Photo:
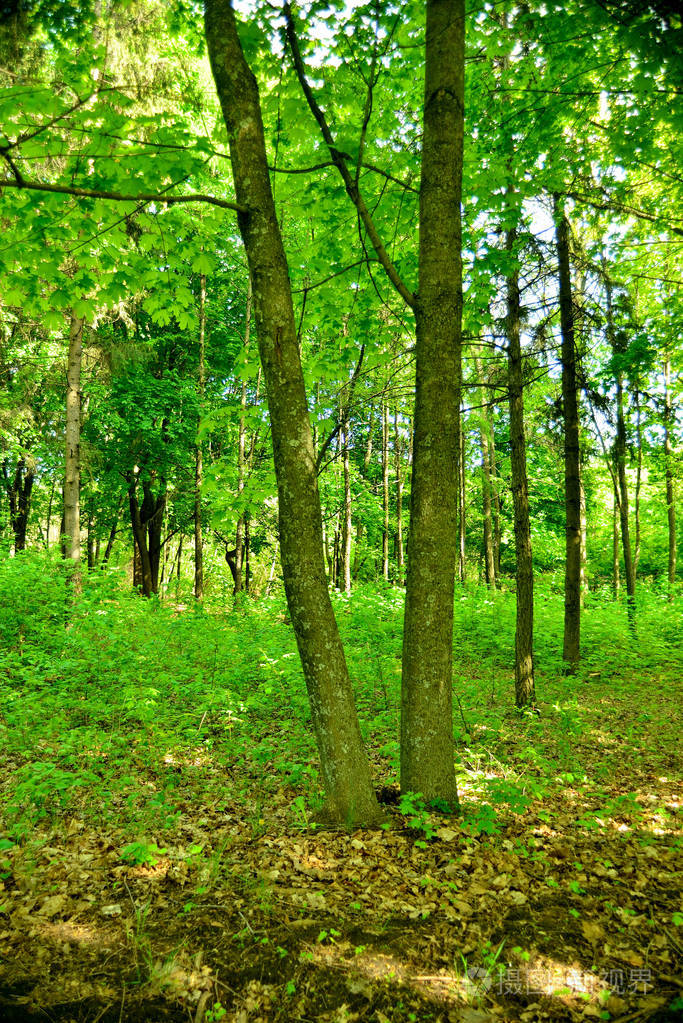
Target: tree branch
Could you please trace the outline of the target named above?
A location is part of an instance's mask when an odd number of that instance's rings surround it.
[[[244,206],[201,193],[192,193],[185,195],[165,195],[161,193],[148,193],[128,194],[112,191],[88,189],[37,182],[20,178],[19,180],[5,179],[0,179],[0,195],[3,188],[13,188],[23,190],[41,191],[51,193],[69,195],[81,198],[101,199],[119,202],[147,203],[156,202],[166,206],[188,203],[200,202],[241,213],[249,212]]]
[[[414,308],[416,304],[415,294],[405,285],[385,248],[369,211],[363,199],[356,182],[349,171],[344,156],[336,147],[324,114],[317,101],[308,82],[295,29],[290,3],[286,2],[284,8],[284,13],[286,20],[286,32],[296,73],[310,109],[319,126],[333,162],[342,177],[347,193],[354,204],[365,227],[379,260],[392,284],[408,306]]]

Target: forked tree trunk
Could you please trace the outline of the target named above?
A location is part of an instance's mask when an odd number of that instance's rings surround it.
[[[452,650],[454,577],[457,545],[456,524],[457,464],[461,389],[462,299],[461,204],[464,118],[464,0],[426,0],[426,55],[420,197],[419,286],[415,304],[416,332],[416,386],[410,526],[407,549],[407,573],[402,675],[401,738],[401,790],[421,792],[426,800],[440,799],[455,810],[459,807],[454,766],[452,706]]]
[[[670,385],[670,360],[667,353],[664,364],[665,399],[664,410],[664,446],[665,478],[668,536],[668,564],[667,573],[669,597],[673,599],[676,577],[677,550],[676,545],[676,512],[671,437],[672,407]]]
[[[348,670],[328,591],[323,554],[321,514],[316,464],[295,324],[287,263],[272,195],[257,83],[244,58],[230,0],[205,0],[205,26],[210,62],[227,130],[237,201],[245,211],[237,216],[252,279],[255,323],[267,391],[278,493],[280,551],[286,596],[305,677],[324,782],[332,818],[346,825],[379,823],[382,815],[372,787],[370,769],[360,732]]]
[[[570,260],[569,224],[559,197],[555,194],[554,205],[559,271],[559,296],[562,345],[562,388],[564,435],[565,529],[565,573],[563,658],[571,669],[578,663],[580,656],[581,596],[581,503],[579,413],[578,409],[574,320]]]
[[[515,696],[517,708],[535,705],[535,688],[533,642],[533,567],[526,458],[523,387],[523,365],[520,335],[520,298],[518,269],[510,273],[507,283],[507,317],[511,462],[516,560]],[[514,254],[516,236],[512,229],[507,234],[507,250]]]
[[[64,527],[66,556],[74,563],[74,585],[80,588],[80,427],[81,405],[81,372],[84,320],[72,312],[70,322],[67,368],[65,482],[64,487]]]

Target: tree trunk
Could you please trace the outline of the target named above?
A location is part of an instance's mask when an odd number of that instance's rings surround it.
[[[348,418],[344,418],[341,432],[344,490],[344,497],[342,531],[341,543],[340,574],[339,580],[341,589],[348,595],[351,591],[351,549],[352,527],[352,507],[350,473],[349,433],[350,428]]]
[[[398,422],[398,409],[394,410],[394,433],[396,492],[396,562],[397,582],[398,586],[403,586],[404,566],[403,529],[402,523],[403,509],[403,484],[401,458],[402,448]]]
[[[89,572],[93,570],[95,566],[95,541],[94,534],[95,520],[92,511],[89,510],[87,520],[87,538],[86,542],[87,558],[87,567]]]
[[[202,599],[204,582],[203,573],[203,547],[201,502],[203,477],[203,459],[202,444],[199,434],[204,403],[205,385],[205,339],[206,317],[206,276],[201,273],[200,278],[199,313],[199,349],[197,387],[198,409],[197,438],[195,452],[194,520],[194,595],[197,600]]]
[[[238,430],[238,466],[237,491],[239,506],[239,516],[236,528],[236,571],[234,593],[240,593],[244,587],[244,550],[245,512],[242,506],[242,501],[245,484],[245,474],[247,384],[246,380],[242,380],[240,400],[240,416]],[[245,320],[244,351],[248,350],[250,340],[252,301],[253,300],[251,278],[249,278],[247,289]]]
[[[117,506],[116,513],[112,523],[103,558],[102,565],[106,566],[110,558],[113,548],[117,531],[118,522],[124,498],[121,497]]]
[[[35,476],[33,468],[28,467],[25,456],[19,456],[13,478],[10,482],[5,462],[3,465],[3,473],[5,477],[7,490],[10,516],[10,522],[14,537],[14,552],[25,551],[28,520],[30,512],[32,490]]]
[[[492,417],[490,437],[490,476],[492,487],[493,522],[494,557],[496,585],[500,584],[501,532],[501,503],[498,480],[498,472],[496,462],[495,440],[493,429],[493,421],[495,421],[495,408]]]
[[[559,294],[562,346],[562,387],[564,434],[565,528],[565,577],[563,658],[572,670],[580,658],[581,590],[581,505],[579,415],[577,393],[574,318],[571,283],[569,223],[558,195],[554,196],[554,205],[559,271]]]
[[[457,475],[458,479],[458,578],[462,586],[466,581],[466,503],[465,470],[465,439],[461,412],[458,420],[459,426]]]
[[[583,479],[583,467],[582,465],[580,479],[580,511],[581,533],[581,569],[580,590],[581,606],[583,610],[585,596],[588,589],[587,562],[587,514],[585,489]]]
[[[636,622],[635,613],[635,593],[636,581],[630,534],[628,481],[626,471],[626,454],[627,442],[624,410],[623,377],[621,371],[617,370],[615,379],[616,387],[616,436],[614,450],[618,488],[617,493],[627,596],[626,604],[629,627],[634,631]],[[607,326],[609,341],[614,355],[623,354],[623,344],[618,340],[613,321],[612,308],[612,284],[605,270]]]
[[[612,586],[615,599],[618,598],[620,591],[620,560],[619,549],[620,545],[619,528],[619,500],[615,484],[613,491],[613,515],[612,538]]]
[[[383,400],[382,407],[382,499],[383,521],[382,544],[382,576],[386,582],[389,578],[389,433],[388,410],[387,404]]]
[[[416,330],[416,384],[410,526],[407,549],[407,571],[402,676],[401,732],[401,790],[420,792],[427,801],[438,799],[457,811],[458,801],[454,766],[452,706],[452,640],[456,536],[457,452],[461,389],[462,298],[461,203],[464,114],[464,0],[427,0],[425,83],[420,198],[419,289],[415,304]]]
[[[483,531],[484,566],[486,582],[490,588],[495,589],[496,585],[496,575],[493,536],[490,461],[489,439],[490,425],[488,417],[488,409],[482,409],[479,428],[481,449],[482,485]],[[482,386],[485,382],[480,355],[474,354],[475,368],[478,380]]]
[[[533,566],[530,523],[524,418],[523,379],[523,365],[520,336],[520,298],[518,269],[510,273],[507,282],[507,295],[508,313],[507,318],[511,466],[516,558],[515,696],[517,708],[535,705],[535,689],[533,643]],[[516,236],[515,231],[507,231],[507,250],[514,254]]]
[[[635,495],[635,543],[633,560],[634,564],[634,575],[637,575],[641,549],[641,500],[642,478],[642,432],[639,382],[635,382],[634,399],[636,410],[636,434],[637,468]]]
[[[228,134],[237,202],[249,212],[237,216],[253,284],[254,311],[260,356],[267,389],[278,496],[280,550],[286,595],[308,692],[330,814],[335,821],[351,825],[379,823],[382,815],[372,787],[370,768],[360,732],[349,675],[327,585],[323,553],[321,515],[317,471],[296,330],[288,268],[272,195],[257,83],[244,58],[230,0],[205,0],[205,25],[210,62]]]
[[[66,539],[66,556],[74,563],[74,582],[76,587],[80,587],[80,455],[81,369],[84,320],[71,313],[70,323],[67,368],[66,423],[65,438],[66,442],[64,500],[64,531]]]
[[[666,500],[668,532],[668,566],[667,573],[669,598],[673,599],[676,577],[677,548],[676,543],[676,511],[671,438],[672,407],[670,387],[670,360],[667,353],[664,364],[665,399],[664,410],[664,449],[665,471]]]

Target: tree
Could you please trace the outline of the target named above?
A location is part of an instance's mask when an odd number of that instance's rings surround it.
[[[237,202],[246,210],[237,217],[252,280],[256,333],[267,388],[278,491],[281,560],[287,600],[309,695],[312,717],[331,814],[337,822],[366,825],[378,822],[381,815],[371,784],[369,764],[364,750],[344,654],[327,587],[322,546],[322,529],[317,473],[296,330],[288,268],[271,189],[257,82],[244,57],[230,0],[205,0],[205,28],[211,66],[228,135]]]

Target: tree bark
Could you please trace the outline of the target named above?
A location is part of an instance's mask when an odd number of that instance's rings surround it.
[[[239,517],[237,522],[235,538],[236,555],[235,556],[236,572],[234,584],[234,594],[240,593],[244,587],[244,557],[245,512],[242,506],[242,501],[245,484],[246,419],[247,389],[246,380],[242,380],[240,400],[240,416],[238,428],[238,463],[237,490],[239,506]],[[250,340],[252,304],[253,300],[251,278],[249,278],[247,289],[245,319],[244,350],[248,350]]]
[[[203,477],[203,457],[202,444],[199,434],[204,403],[205,385],[205,339],[206,317],[206,275],[200,274],[199,314],[199,346],[197,388],[198,408],[197,438],[195,452],[194,518],[194,595],[197,600],[202,600],[204,583],[203,572],[203,547],[201,502]]]
[[[516,562],[515,696],[516,704],[519,709],[535,705],[535,688],[533,642],[533,567],[526,459],[526,446],[524,420],[523,377],[523,363],[520,336],[520,304],[519,273],[516,268],[507,279],[507,303],[508,365],[511,462]],[[516,236],[515,231],[507,231],[507,250],[514,254]]]
[[[487,408],[482,409],[479,428],[481,452],[482,482],[483,536],[485,578],[488,585],[491,589],[496,589],[496,575],[493,536],[489,435],[490,425]],[[485,383],[481,358],[476,353],[474,357],[476,376],[481,385]]]
[[[70,322],[67,367],[66,422],[65,439],[64,530],[66,538],[66,556],[74,563],[74,583],[77,589],[80,585],[80,434],[81,398],[81,372],[84,320],[72,312]]]
[[[402,516],[403,518],[403,483],[401,457],[402,453],[401,439],[398,422],[398,410],[394,409],[394,433],[396,492],[396,560],[397,584],[402,587],[404,579],[404,557]]]
[[[382,815],[372,787],[370,768],[362,740],[344,653],[329,595],[323,555],[321,512],[314,452],[295,323],[287,262],[272,197],[257,83],[244,58],[230,0],[205,0],[205,26],[210,62],[228,135],[237,202],[247,211],[237,216],[252,279],[255,323],[268,397],[278,497],[280,549],[286,596],[305,677],[330,814],[335,821],[352,825],[379,823]]]
[[[407,571],[402,676],[401,732],[401,790],[421,792],[427,801],[438,799],[457,811],[458,799],[454,767],[452,707],[452,647],[456,530],[457,461],[461,388],[462,301],[461,204],[464,118],[464,0],[427,0],[425,84],[420,196],[419,289],[415,303],[416,333],[416,384],[410,526],[407,549]]]
[[[388,407],[384,400],[382,406],[382,501],[383,521],[382,544],[382,576],[386,582],[389,578],[389,432]]]
[[[630,533],[628,483],[626,469],[626,456],[627,442],[624,409],[623,374],[618,369],[615,376],[616,394],[616,435],[614,447],[617,481],[617,495],[624,562],[624,572],[627,596],[626,605],[629,627],[634,631],[636,623],[635,594],[636,580]],[[613,319],[612,286],[609,276],[605,269],[607,328],[610,345],[614,355],[623,354],[623,344],[618,338]]]
[[[665,358],[664,367],[665,398],[664,409],[664,446],[665,478],[668,536],[668,562],[667,573],[669,598],[673,599],[676,577],[677,548],[676,543],[676,512],[671,437],[672,407],[670,385],[670,360],[667,353]]]
[[[564,433],[565,531],[565,577],[563,658],[572,670],[580,658],[581,594],[581,501],[579,416],[577,391],[575,338],[570,259],[570,238],[569,223],[558,195],[554,196],[554,205],[559,271],[559,297],[562,343],[562,389]]]
[[[30,512],[32,491],[35,475],[33,468],[28,465],[25,457],[20,455],[11,481],[7,468],[7,461],[3,462],[3,473],[8,496],[10,522],[14,537],[14,547],[15,553],[26,549],[26,542],[28,519]]]

